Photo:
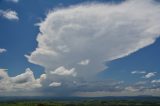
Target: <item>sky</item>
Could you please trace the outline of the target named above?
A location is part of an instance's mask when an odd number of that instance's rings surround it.
[[[117,96],[138,96],[143,95],[160,96],[160,55],[160,21],[160,1],[158,0],[0,0],[0,96],[54,96],[67,97],[71,96],[86,97]]]

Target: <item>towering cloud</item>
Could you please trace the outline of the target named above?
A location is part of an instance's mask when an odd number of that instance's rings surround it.
[[[38,88],[42,87],[41,83],[44,77],[44,75],[40,75],[42,76],[38,79],[35,79],[33,72],[28,68],[25,72],[21,74],[14,77],[10,77],[7,72],[6,69],[0,69],[0,92],[18,91],[21,90],[33,90],[34,88]]]
[[[153,44],[160,34],[160,26],[159,22],[160,16],[160,5],[156,4],[156,1],[150,0],[127,0],[119,4],[108,4],[94,3],[78,5],[67,8],[59,9],[51,11],[46,16],[45,20],[39,23],[40,31],[37,37],[38,47],[30,55],[26,55],[29,61],[29,62],[43,66],[48,77],[48,81],[65,83],[71,79],[74,80],[80,80],[82,79],[86,81],[89,80],[98,73],[106,68],[105,63],[113,60],[127,56],[149,45]],[[72,72],[76,72],[77,77],[71,77],[67,76],[63,77],[58,75],[66,73],[70,73]],[[70,68],[72,70],[66,70]]]

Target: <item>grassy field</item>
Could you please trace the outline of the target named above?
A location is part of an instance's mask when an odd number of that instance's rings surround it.
[[[50,100],[46,101],[16,101],[4,102],[0,102],[0,106],[160,106],[160,100],[153,101],[151,100],[91,100],[75,101],[55,101]]]

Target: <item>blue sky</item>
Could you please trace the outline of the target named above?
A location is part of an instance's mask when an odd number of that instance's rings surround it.
[[[44,95],[55,96],[59,95],[66,96],[121,96],[125,95],[129,96],[138,95],[149,95],[160,96],[156,93],[160,91],[160,78],[159,80],[160,72],[160,55],[160,30],[159,20],[160,5],[158,1],[150,0],[135,1],[127,0],[77,0],[0,0],[0,69],[0,84],[4,86],[0,90],[2,96],[9,95],[15,95],[15,93],[20,91],[19,95]]]
[[[158,75],[154,77],[159,78],[159,69],[160,69],[159,64],[160,56],[159,58],[160,48],[160,39],[156,39],[158,40],[153,44],[138,51],[138,52],[131,54],[131,55],[124,58],[115,60],[109,63],[109,67],[108,71],[105,70],[101,75],[105,77],[103,78],[113,78],[121,80],[125,80],[129,82],[131,81],[134,82],[140,79],[141,78],[138,76],[139,78],[135,77],[134,77],[129,73],[134,70],[139,70],[143,71],[144,70],[148,72],[153,71],[154,71],[158,72]],[[129,77],[129,81],[128,79]],[[116,73],[118,74],[115,74]]]

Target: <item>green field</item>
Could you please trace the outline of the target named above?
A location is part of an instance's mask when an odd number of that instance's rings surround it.
[[[0,106],[160,106],[160,102],[159,100],[157,101],[152,101],[148,100],[150,101],[144,100],[146,101],[140,100],[141,101],[137,100],[91,100],[75,101],[56,101],[52,100],[54,101],[18,101],[2,102],[1,101]]]

